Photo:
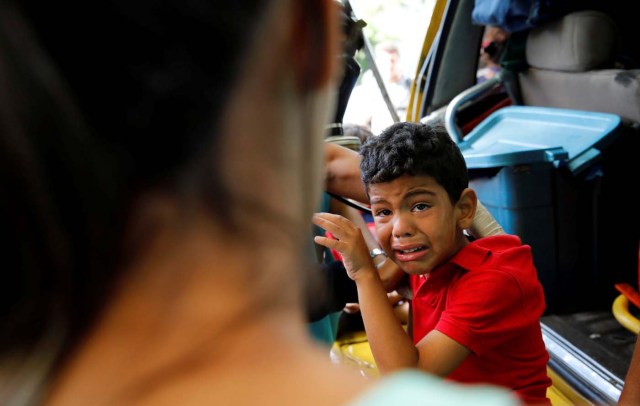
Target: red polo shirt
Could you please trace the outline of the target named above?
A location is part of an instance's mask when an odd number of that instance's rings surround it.
[[[547,375],[546,367],[549,357],[542,339],[540,318],[545,308],[544,293],[533,264],[530,246],[522,244],[517,236],[501,235],[482,238],[470,243],[454,256],[451,261],[435,269],[431,274],[423,276],[411,275],[410,280],[414,295],[412,306],[414,343],[418,343],[431,330],[436,329],[472,351],[465,361],[448,377],[453,380],[470,383],[486,382],[511,388],[527,403],[548,402],[546,391],[551,382]]]

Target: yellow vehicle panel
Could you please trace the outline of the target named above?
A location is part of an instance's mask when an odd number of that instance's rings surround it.
[[[342,335],[334,344],[331,351],[331,357],[334,362],[350,365],[359,370],[362,376],[369,378],[374,378],[378,377],[380,373],[376,366],[365,332],[361,331]],[[553,406],[591,405],[592,404],[572,390],[570,386],[550,369],[548,368],[548,373],[554,384],[547,390],[547,394]]]

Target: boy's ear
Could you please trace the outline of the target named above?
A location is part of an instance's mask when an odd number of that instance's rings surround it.
[[[469,188],[463,190],[460,198],[456,204],[457,222],[458,227],[462,229],[467,229],[471,227],[476,210],[477,204],[477,196],[474,190]]]
[[[293,28],[292,33],[294,60],[294,71],[296,72],[298,88],[302,91],[309,91],[324,87],[330,81],[336,81],[338,68],[340,43],[340,4],[335,0],[294,0]]]

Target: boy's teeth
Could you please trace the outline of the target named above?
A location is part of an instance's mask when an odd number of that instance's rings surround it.
[[[421,247],[416,247],[408,250],[404,250],[401,252],[406,253],[411,253],[419,250],[420,248]]]

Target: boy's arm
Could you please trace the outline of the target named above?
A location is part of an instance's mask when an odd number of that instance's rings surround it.
[[[342,216],[326,213],[316,213],[313,219],[313,223],[330,232],[337,239],[331,239],[319,236],[315,236],[316,243],[338,251],[342,255],[344,264],[350,278],[356,282],[360,307],[368,339],[375,359],[379,369],[383,372],[404,368],[417,366],[418,353],[410,338],[404,330],[401,323],[395,315],[386,291],[369,255],[369,251],[359,228],[350,221]]]
[[[415,346],[394,313],[381,280],[372,263],[365,240],[359,228],[343,216],[326,213],[316,213],[313,218],[313,223],[333,234],[337,239],[332,239],[316,236],[314,241],[319,244],[338,251],[342,255],[344,264],[350,278],[356,282],[361,313],[370,347],[379,370],[384,373],[404,368],[413,368],[418,367],[423,370],[444,377],[453,371],[470,354],[470,350],[442,333],[435,330],[428,334]]]
[[[398,291],[404,298],[411,299],[410,287],[408,285],[408,275],[394,262],[384,256],[385,260],[378,265],[376,267],[384,287],[387,292]]]
[[[358,210],[332,198],[330,205],[330,212],[334,214],[338,214],[348,219],[361,230],[364,239],[369,252],[375,248],[380,248],[376,238],[369,229],[367,224],[362,215]],[[375,267],[382,265],[383,260],[387,256],[382,256],[373,258]]]
[[[419,360],[418,367],[422,370],[429,372],[442,377],[446,377],[451,373],[471,354],[471,350],[437,330],[431,330],[417,345]]]
[[[379,278],[374,272],[365,274],[356,280],[361,313],[369,343],[378,368],[383,373],[405,368],[418,368],[422,370],[445,378],[458,367],[471,352],[468,348],[460,344],[439,331],[434,330],[427,335],[415,347],[412,340],[402,327],[385,297],[383,296],[385,291]]]
[[[368,341],[377,366],[381,373],[386,373],[405,368],[414,368],[418,366],[418,352],[411,339],[394,313],[378,274],[372,270],[360,276],[356,281],[360,309]]]
[[[378,242],[375,236],[370,230],[361,214],[358,210],[343,203],[335,199],[331,199],[331,204],[330,211],[335,214],[339,214],[352,221],[361,230],[369,252],[375,248],[379,248]],[[386,291],[391,292],[397,288],[403,289],[401,284],[406,278],[406,273],[384,255],[380,255],[373,259],[374,264],[382,281]],[[405,293],[403,296],[410,298]]]

